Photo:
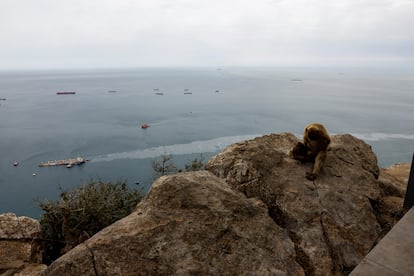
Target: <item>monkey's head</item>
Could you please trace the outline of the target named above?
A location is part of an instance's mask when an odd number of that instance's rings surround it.
[[[319,140],[323,135],[322,131],[315,127],[311,126],[307,128],[306,127],[306,131],[309,139],[315,141],[315,140]]]

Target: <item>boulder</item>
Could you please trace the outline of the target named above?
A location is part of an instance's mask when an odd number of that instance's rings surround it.
[[[349,273],[358,264],[389,228],[387,224],[393,219],[389,209],[401,210],[402,197],[403,191],[391,183],[386,184],[378,179],[380,172],[375,155],[370,146],[363,141],[347,134],[332,136],[332,140],[322,172],[315,181],[310,181],[305,178],[305,173],[311,170],[313,163],[302,163],[290,157],[289,152],[299,140],[293,134],[283,133],[264,136],[231,145],[208,162],[206,169],[210,171],[250,198],[259,198],[268,206],[269,214],[278,225],[286,231],[295,245],[296,261],[304,268],[306,275],[341,275]]]
[[[411,167],[410,163],[397,163],[387,168],[381,169],[382,173],[384,173],[390,175],[394,177],[400,181],[400,182],[397,184],[402,185],[403,189],[405,189],[408,182],[409,176],[410,171]]]
[[[407,163],[398,163],[386,168],[380,169],[380,175],[379,179],[381,184],[385,190],[387,194],[394,195],[398,195],[398,197],[404,197],[407,186],[411,165]]]
[[[101,231],[88,240],[74,248],[49,266],[43,275],[217,275],[304,275],[303,269],[296,261],[294,244],[286,232],[269,217],[267,208],[262,201],[255,198],[248,199],[240,192],[231,188],[227,183],[206,171],[200,171],[161,177],[155,182],[147,195],[139,204],[133,213]]]
[[[12,213],[7,213],[3,214],[0,214],[0,275],[12,275],[16,274],[25,275],[36,275],[46,268],[46,266],[41,264],[42,262],[42,245],[39,239],[41,236],[41,228],[39,223],[37,220],[23,216],[19,217]],[[29,274],[25,274],[29,271]]]
[[[398,163],[386,168],[380,169],[380,175],[379,180],[383,195],[379,202],[374,202],[377,212],[377,218],[382,227],[382,231],[380,237],[381,238],[396,224],[403,215],[406,210],[402,208],[406,191],[410,170],[410,164],[406,163]]]

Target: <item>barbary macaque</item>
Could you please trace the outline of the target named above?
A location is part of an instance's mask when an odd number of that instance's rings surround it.
[[[303,142],[298,142],[294,147],[291,152],[293,158],[302,162],[314,162],[313,171],[305,173],[308,180],[315,180],[318,176],[320,172],[325,161],[328,147],[331,141],[329,135],[327,131],[323,125],[318,123],[311,123],[305,127],[303,137]]]

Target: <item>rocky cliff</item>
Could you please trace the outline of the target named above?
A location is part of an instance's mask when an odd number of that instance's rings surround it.
[[[339,135],[332,137],[332,144],[328,153],[325,166],[319,178],[312,182],[305,178],[305,172],[311,169],[312,164],[303,164],[289,157],[289,151],[298,140],[294,135],[286,133],[269,135],[231,145],[207,163],[206,171],[178,174],[158,179],[133,213],[101,231],[57,260],[45,271],[43,275],[193,275],[342,275],[352,270],[400,216],[405,183],[379,170],[376,158],[369,145],[349,135]]]

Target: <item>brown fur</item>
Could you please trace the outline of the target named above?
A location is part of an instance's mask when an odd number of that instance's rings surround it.
[[[294,147],[291,152],[293,158],[302,162],[314,162],[314,164],[312,172],[306,172],[306,178],[310,180],[315,180],[318,176],[321,170],[325,160],[328,147],[331,141],[329,135],[327,131],[323,125],[318,123],[311,123],[305,127],[303,137],[303,142],[298,142]]]

